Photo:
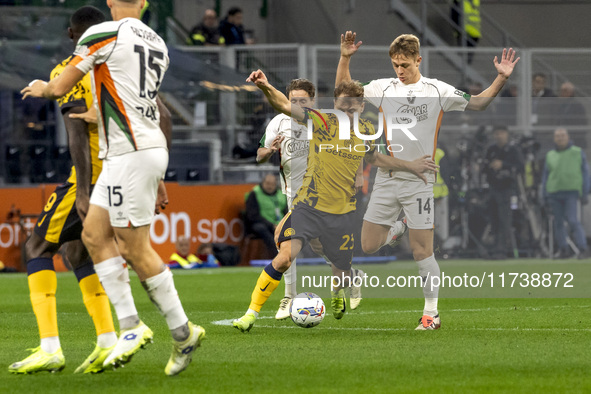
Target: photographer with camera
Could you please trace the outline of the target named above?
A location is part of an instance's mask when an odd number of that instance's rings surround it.
[[[512,241],[512,211],[518,208],[518,195],[516,180],[517,175],[523,171],[523,160],[519,147],[509,143],[509,133],[506,126],[496,126],[493,130],[493,138],[495,143],[488,148],[485,156],[484,169],[490,188],[490,197],[489,210],[492,220],[492,232],[495,237],[495,244],[491,256],[495,259],[505,259],[507,255],[507,245],[515,245]]]

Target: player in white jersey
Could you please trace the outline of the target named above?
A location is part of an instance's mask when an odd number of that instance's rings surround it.
[[[150,245],[149,230],[156,204],[163,204],[166,199],[162,181],[168,162],[168,141],[159,126],[158,90],[169,63],[166,44],[154,31],[138,19],[146,0],[107,0],[114,21],[100,24],[88,29],[80,39],[73,59],[60,76],[47,83],[38,80],[23,90],[24,96],[44,97],[54,99],[65,94],[87,73],[92,71],[94,99],[99,121],[100,147],[99,157],[104,159],[103,169],[91,196],[90,207],[84,223],[82,238],[95,264],[95,270],[119,318],[121,333],[114,350],[105,361],[103,365],[116,367],[127,363],[136,352],[152,340],[154,334],[139,318],[131,292],[126,261],[132,265],[153,303],[165,318],[174,340],[173,351],[165,370],[166,375],[176,375],[186,368],[206,332],[201,328],[189,322],[176,291],[171,273]]]
[[[504,49],[500,61],[495,57],[493,62],[498,74],[490,86],[477,96],[471,96],[441,81],[423,77],[418,69],[422,59],[419,52],[420,44],[418,38],[408,33],[396,38],[390,46],[389,55],[397,78],[388,78],[371,81],[364,88],[365,98],[382,111],[385,119],[385,131],[390,132],[387,148],[390,153],[401,159],[429,154],[434,158],[440,124],[444,111],[484,110],[498,94],[513,71],[518,60],[513,49]],[[439,328],[441,324],[437,307],[439,287],[431,279],[440,275],[440,269],[433,253],[433,230],[434,226],[433,189],[436,174],[430,174],[427,185],[403,174],[379,170],[364,220],[361,239],[363,250],[367,253],[375,253],[384,245],[390,243],[393,237],[399,237],[401,230],[394,222],[403,210],[409,226],[409,239],[414,258],[419,268],[419,273],[423,278],[423,290],[425,301],[423,315],[419,320],[418,330],[430,330]],[[362,43],[355,43],[356,35],[349,31],[341,37],[341,53],[336,80],[337,84],[351,79],[349,68],[350,59]]]

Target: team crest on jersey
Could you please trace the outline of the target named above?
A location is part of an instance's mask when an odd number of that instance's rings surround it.
[[[416,98],[417,97],[413,95],[413,91],[411,90],[409,90],[407,97],[409,104],[414,104]]]
[[[289,237],[295,235],[295,230],[293,228],[289,228],[284,231],[284,237]]]

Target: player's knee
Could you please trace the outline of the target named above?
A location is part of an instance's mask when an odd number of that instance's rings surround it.
[[[131,248],[126,244],[122,242],[118,242],[118,246],[119,252],[123,258],[127,261],[132,263],[137,261],[138,260],[138,256],[141,255],[141,251],[134,249],[136,248]]]
[[[88,227],[84,227],[81,236],[83,243],[88,250],[90,251],[95,250],[100,246],[100,242],[99,238],[100,238],[96,232],[92,230]]]
[[[367,242],[363,242],[362,240],[362,249],[364,253],[371,254],[375,253],[374,247]]]
[[[26,241],[25,246],[26,256],[27,260],[38,257],[38,245],[33,239],[33,237],[31,237]]]
[[[366,237],[362,237],[361,243],[362,249],[365,252],[363,253],[372,254],[379,250],[380,246],[374,237],[374,239],[373,239]]]
[[[57,251],[57,247],[54,247],[42,238],[33,233],[28,239],[25,244],[25,251],[27,260],[44,256],[49,257],[53,255]]]
[[[66,250],[66,256],[73,268],[77,268],[85,264],[89,261],[88,258],[88,254],[82,242],[76,241],[78,242],[72,242],[68,243]]]
[[[433,250],[432,249],[421,246],[416,246],[413,250],[413,257],[415,261],[420,261],[425,259],[429,257],[433,254]]]
[[[40,253],[38,244],[37,244],[30,239],[32,238],[29,238],[25,245],[26,257],[27,260],[31,260],[30,259],[39,257]]]
[[[85,227],[82,232],[81,234],[81,238],[84,244],[87,248],[91,247],[90,242],[91,244],[91,238],[92,238],[89,230]]]
[[[274,268],[280,272],[285,272],[291,265],[292,260],[290,251],[285,250],[281,251],[280,249],[280,251],[276,257],[274,258],[273,263]]]
[[[142,267],[152,267],[152,265],[159,267],[162,262],[159,258],[155,259],[152,257],[158,257],[151,254],[156,252],[154,252],[149,243],[143,243],[123,242],[120,238],[118,244],[117,244],[120,255],[135,268],[142,269]]]

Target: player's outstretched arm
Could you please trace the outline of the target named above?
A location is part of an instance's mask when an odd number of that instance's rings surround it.
[[[76,115],[87,113],[87,108],[82,106],[68,108],[63,114],[64,122],[68,137],[68,144],[73,164],[76,170],[76,208],[81,220],[84,221],[89,207],[90,190],[92,169],[88,127],[88,123]]]
[[[261,89],[274,109],[287,115],[299,121],[303,121],[305,118],[305,114],[303,109],[297,105],[293,105],[284,94],[273,87],[268,81],[264,73],[260,69],[252,72],[246,80],[248,82],[252,82],[260,89]]]
[[[60,75],[53,79],[49,83],[40,80],[36,80],[31,83],[21,91],[23,101],[28,97],[48,98],[46,99],[54,100],[65,95],[72,90],[73,87],[86,75],[83,73],[74,66],[68,65]]]
[[[501,90],[512,73],[516,64],[520,60],[519,56],[515,59],[516,52],[511,48],[508,50],[504,47],[500,62],[496,55],[493,61],[494,65],[498,73],[497,77],[489,87],[479,94],[471,97],[466,109],[480,111],[485,110]]]
[[[347,31],[346,33],[341,35],[341,40],[340,51],[341,53],[336,75],[335,87],[341,83],[351,81],[351,77],[349,69],[350,59],[356,52],[362,44],[362,40],[355,44],[356,32]]]
[[[428,171],[432,171],[437,172],[439,167],[432,159],[430,155],[426,155],[412,161],[407,161],[379,153],[374,150],[373,152],[366,154],[365,159],[372,165],[386,169],[396,171],[403,171],[413,173],[427,184],[427,179],[424,173]]]

